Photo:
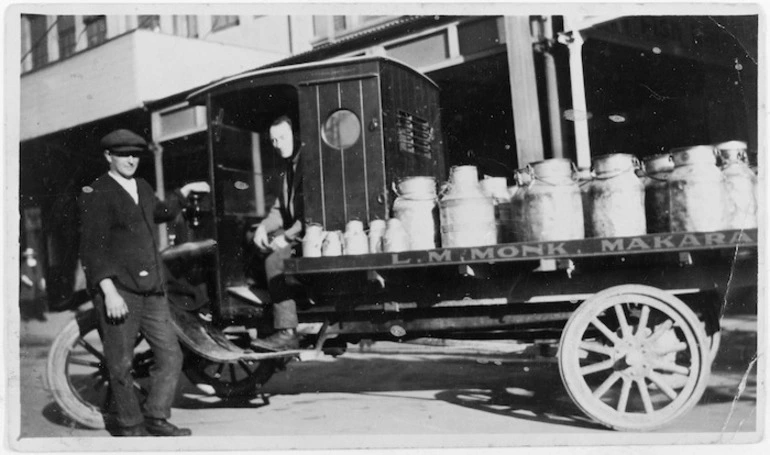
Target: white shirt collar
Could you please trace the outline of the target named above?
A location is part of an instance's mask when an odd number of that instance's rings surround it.
[[[138,204],[138,192],[136,180],[134,178],[128,179],[118,174],[111,171],[107,171],[109,175],[128,192],[136,204]]]

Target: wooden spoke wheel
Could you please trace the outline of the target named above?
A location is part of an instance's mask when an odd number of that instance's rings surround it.
[[[246,398],[254,397],[265,383],[272,377],[276,370],[284,368],[288,360],[284,359],[269,359],[261,361],[239,359],[234,362],[226,363],[209,360],[191,353],[186,358],[184,369],[185,374],[192,383],[202,392],[225,399],[237,397]],[[231,341],[245,349],[249,347],[247,334],[231,334],[229,337]]]
[[[68,417],[79,424],[89,428],[100,429],[105,427],[104,416],[108,405],[109,395],[109,379],[101,341],[98,331],[98,323],[95,311],[92,309],[80,314],[61,331],[54,341],[48,356],[46,375],[48,386],[56,402]],[[153,356],[146,341],[140,336],[136,343],[132,370],[135,388],[139,394],[147,395],[146,380],[149,376],[149,371],[153,363]]]
[[[242,360],[232,363],[222,363],[213,361],[200,357],[191,358],[190,364],[185,369],[185,374],[198,389],[206,393],[217,396],[223,399],[237,398],[248,398],[256,396],[260,389],[280,366],[277,360],[272,359],[261,361]]]
[[[602,291],[582,303],[568,321],[562,334],[559,352],[559,368],[564,385],[575,403],[590,417],[602,424],[618,430],[641,431],[663,426],[689,411],[701,397],[706,386],[710,368],[709,347],[702,323],[686,304],[672,295],[658,289],[639,285],[624,285]]]

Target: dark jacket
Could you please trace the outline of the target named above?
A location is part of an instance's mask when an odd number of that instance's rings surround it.
[[[98,283],[105,278],[111,278],[118,288],[138,293],[160,293],[164,291],[164,277],[162,264],[158,249],[158,232],[156,223],[168,221],[174,218],[182,208],[183,196],[178,192],[172,193],[166,202],[158,200],[150,186],[145,180],[137,178],[139,204],[135,203],[127,191],[106,173],[84,189],[78,200],[81,218],[81,237],[80,254],[89,288],[93,292],[99,292]]]
[[[301,236],[303,228],[302,221],[304,214],[302,175],[301,168],[300,155],[298,152],[293,158],[286,160],[286,169],[281,173],[282,189],[266,218],[259,223],[270,233],[282,230],[289,241],[295,241]]]

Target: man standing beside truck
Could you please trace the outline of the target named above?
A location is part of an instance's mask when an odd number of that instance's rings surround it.
[[[183,356],[171,320],[162,261],[158,249],[158,232],[156,223],[171,220],[178,214],[189,192],[210,192],[207,182],[190,183],[169,195],[168,201],[160,201],[145,180],[134,177],[142,154],[147,153],[148,145],[142,137],[128,130],[120,129],[103,136],[100,143],[110,170],[84,188],[78,200],[81,218],[81,237],[80,254],[89,289],[97,312],[106,361],[117,426],[112,433],[117,436],[189,436],[190,429],[176,427],[168,421],[183,360]],[[150,370],[149,394],[140,406],[131,372],[135,344],[140,331],[150,345],[155,363]]]

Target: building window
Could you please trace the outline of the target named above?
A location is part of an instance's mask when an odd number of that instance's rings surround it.
[[[346,29],[347,28],[347,24],[346,17],[344,16],[333,16],[333,27],[335,32],[342,31]]]
[[[75,31],[75,20],[74,16],[58,16],[57,19],[58,41],[59,53],[59,58],[62,59],[66,58],[74,54],[76,46]]]
[[[417,68],[423,67],[444,61],[448,58],[448,42],[446,32],[441,32],[404,43],[400,43],[391,47],[386,48],[386,52],[388,56],[402,61]]]
[[[328,21],[328,16],[313,16],[313,30],[314,36],[318,38],[325,37],[329,36]]]
[[[198,17],[194,15],[189,15],[191,16],[187,16],[188,37],[197,38],[199,35]]]
[[[212,31],[217,31],[234,26],[239,25],[239,17],[236,15],[213,15],[212,18]]]
[[[470,55],[493,48],[505,42],[504,28],[501,23],[503,18],[492,18],[465,23],[458,26],[458,37],[460,54],[464,56]]]
[[[197,16],[193,15],[184,15],[182,16],[174,16],[173,21],[174,28],[173,33],[176,35],[191,38],[197,38],[198,36]]]
[[[155,31],[160,31],[160,15],[138,15],[138,28],[150,30]]]
[[[315,38],[331,38],[347,30],[351,24],[349,22],[347,17],[342,15],[336,16],[313,16],[313,30]]]
[[[46,37],[47,33],[47,23],[46,16],[42,15],[28,15],[30,26],[32,64],[34,69],[45,65],[48,61],[48,56],[47,41]]]
[[[83,20],[86,30],[88,47],[96,46],[102,43],[106,40],[106,16],[102,15],[96,16],[84,16]]]

